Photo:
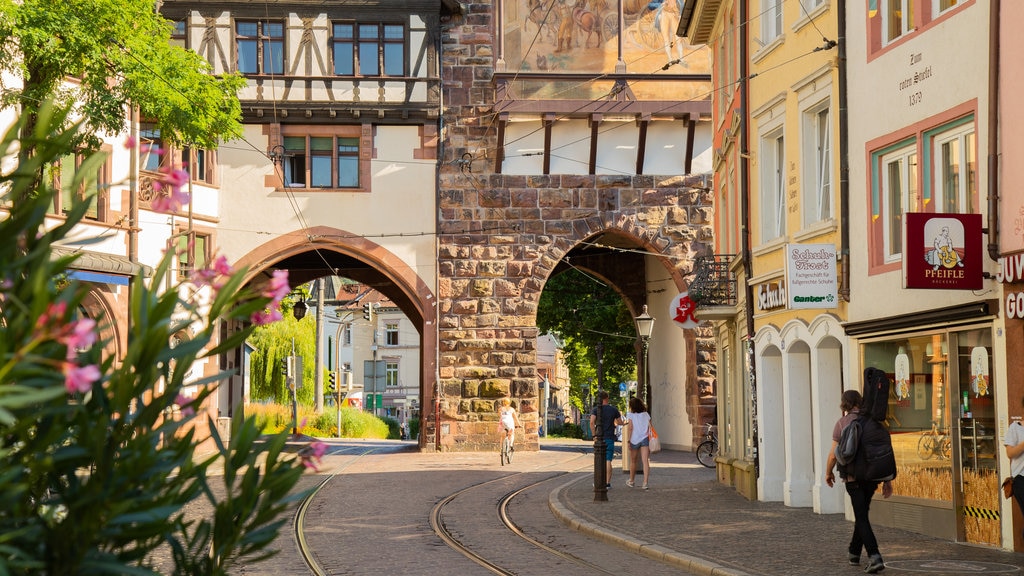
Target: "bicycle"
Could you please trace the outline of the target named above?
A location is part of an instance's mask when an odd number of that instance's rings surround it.
[[[951,456],[951,440],[948,434],[938,428],[938,421],[933,419],[931,430],[922,434],[919,440],[917,450],[919,457],[925,460],[931,459],[934,455],[942,459],[950,460]]]
[[[501,442],[500,457],[500,461],[503,467],[506,463],[511,465],[514,452],[514,434],[504,434]]]
[[[704,466],[710,468],[715,468],[715,457],[717,456],[719,447],[716,427],[709,423],[706,427],[703,441],[698,445],[696,452],[698,461]]]

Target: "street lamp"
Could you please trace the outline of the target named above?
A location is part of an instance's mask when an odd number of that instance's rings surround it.
[[[604,347],[603,342],[599,341],[596,346],[596,350],[598,366],[598,387],[594,412],[595,417],[593,429],[595,458],[594,465],[594,501],[607,501],[607,486],[606,453],[607,447],[604,437],[602,417],[603,409],[603,403],[600,396],[603,391],[603,355]]]
[[[635,317],[635,321],[637,333],[641,340],[642,354],[642,375],[640,392],[639,396],[644,402],[650,412],[650,401],[648,363],[648,349],[655,319],[648,314],[648,306],[644,304],[640,315]]]
[[[293,317],[298,321],[303,319],[308,309],[308,305],[304,302],[306,301],[300,297],[294,305],[292,309]]]

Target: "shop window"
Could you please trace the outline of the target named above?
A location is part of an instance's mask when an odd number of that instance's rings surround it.
[[[255,21],[236,21],[235,26],[235,36],[237,60],[237,72],[244,74],[284,74],[284,22],[260,20]]]

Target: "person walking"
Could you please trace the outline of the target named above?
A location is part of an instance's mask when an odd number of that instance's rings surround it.
[[[1007,429],[1004,444],[1007,456],[1011,460],[1010,474],[1012,481],[1013,494],[1021,511],[1024,512],[1024,424],[1018,417]],[[1019,405],[1024,409],[1024,396]]]
[[[649,440],[651,419],[643,402],[635,396],[629,399],[629,415],[627,421],[630,426],[630,436],[628,440],[631,450],[631,463],[627,485],[631,488],[635,486],[635,475],[642,461],[643,477],[642,489],[647,490],[649,486],[650,466],[650,457]]]
[[[601,432],[605,440],[606,480],[606,489],[611,487],[610,480],[612,476],[612,464],[614,457],[614,448],[616,437],[616,427],[623,424],[622,415],[616,407],[609,404],[609,395],[607,391],[602,390],[599,394],[600,405],[594,408],[590,417],[590,429],[593,436]],[[600,409],[602,431],[595,430],[597,416]]]
[[[847,492],[850,497],[855,519],[854,531],[848,546],[848,560],[851,565],[859,565],[862,550],[866,550],[868,557],[868,563],[865,569],[865,573],[874,574],[884,570],[885,566],[879,551],[878,544],[869,520],[869,512],[871,500],[878,488],[879,482],[859,481],[852,475],[844,473],[843,478]],[[836,422],[832,435],[833,443],[827,459],[825,481],[831,488],[835,482],[834,470],[837,464],[835,452],[844,428],[860,417],[860,411],[863,399],[861,393],[855,390],[848,390],[843,393],[840,407],[844,415]],[[883,498],[889,498],[893,492],[890,480],[883,483]]]

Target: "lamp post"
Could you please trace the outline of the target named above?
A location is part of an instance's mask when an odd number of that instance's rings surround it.
[[[649,342],[652,332],[655,318],[651,317],[648,313],[648,306],[644,304],[640,315],[635,318],[636,329],[641,341],[642,355],[642,378],[640,384],[639,398],[645,403],[650,413],[650,400],[648,362],[648,354]]]
[[[293,337],[292,346],[292,359],[290,366],[288,377],[292,398],[293,428],[293,435],[298,435],[298,429],[297,390],[298,384],[295,379],[303,377],[301,373],[296,373],[295,367],[301,365],[294,361],[295,357],[295,343]],[[304,300],[300,294],[292,309],[293,316],[297,321],[301,321],[304,317],[308,308]]]
[[[607,501],[607,475],[605,454],[607,449],[604,437],[602,417],[603,413],[603,403],[600,398],[603,390],[603,342],[599,341],[596,348],[598,367],[598,388],[596,398],[594,428],[593,426],[595,459],[594,464],[594,501]]]

